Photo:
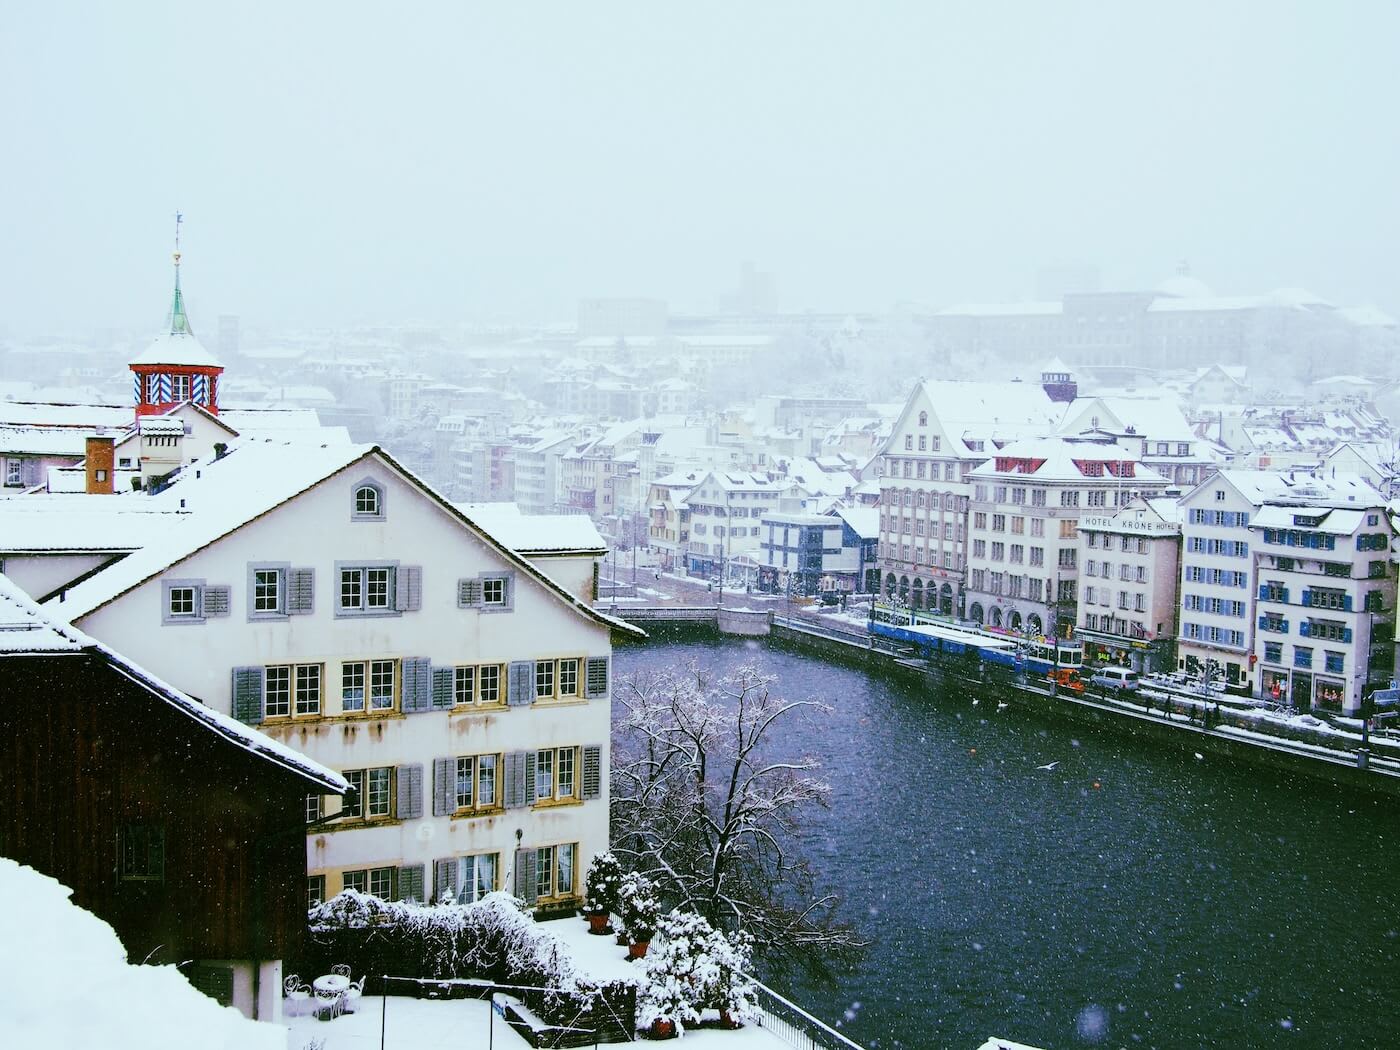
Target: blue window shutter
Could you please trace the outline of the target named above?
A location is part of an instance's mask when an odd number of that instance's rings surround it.
[[[397,766],[397,784],[396,815],[398,819],[415,819],[423,816],[423,766],[419,764]]]
[[[421,566],[399,566],[395,573],[395,609],[400,612],[409,611],[418,611],[421,607]]]
[[[204,586],[202,593],[202,612],[205,617],[219,617],[228,615],[230,607],[230,588],[226,585],[219,586]]]
[[[1351,628],[1344,628],[1342,634],[1342,640],[1346,643],[1351,643],[1353,639],[1353,632]]]
[[[1310,624],[1306,621],[1302,622],[1300,622],[1299,631],[1300,636],[1305,637],[1310,637]]]
[[[450,815],[456,810],[456,789],[455,784],[456,762],[454,758],[439,758],[433,760],[433,816]]]
[[[449,857],[436,860],[434,865],[435,871],[435,887],[433,904],[441,901],[445,896],[455,899],[457,892],[458,858],[454,857]]]
[[[432,672],[432,707],[436,710],[445,710],[453,707],[455,699],[455,670],[451,667],[433,667]]]
[[[423,902],[424,898],[424,887],[425,865],[418,864],[398,868],[398,891],[397,895],[399,900]]]
[[[1348,612],[1352,611],[1353,605],[1353,600],[1350,594],[1343,595],[1343,610]],[[208,615],[207,606],[206,607],[206,615]]]
[[[536,850],[532,848],[523,848],[515,850],[514,867],[515,896],[519,897],[528,905],[532,905],[536,900]]]
[[[424,713],[432,710],[432,677],[430,660],[425,657],[404,657],[402,661],[402,709],[404,713]]]
[[[1311,604],[1312,595],[1310,590],[1304,590],[1302,593],[1302,605],[1310,608]]]
[[[586,660],[585,673],[585,694],[587,698],[595,698],[607,695],[609,683],[609,657],[591,657]]]
[[[508,706],[524,706],[532,704],[536,697],[536,666],[534,661],[517,661],[511,663],[508,668],[507,701]]]
[[[313,568],[294,568],[288,571],[287,610],[289,615],[308,614],[314,613],[314,579],[315,573]]]
[[[232,711],[235,718],[247,724],[259,724],[263,718],[264,668],[259,667],[234,667],[232,673],[233,679],[232,690],[233,694]]]
[[[526,804],[525,783],[525,752],[511,752],[504,755],[505,770],[503,803],[506,808],[520,808]]]
[[[584,800],[598,799],[601,795],[601,748],[598,744],[583,747],[582,763],[581,796]]]

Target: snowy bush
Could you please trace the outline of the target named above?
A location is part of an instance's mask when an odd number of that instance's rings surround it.
[[[585,897],[584,908],[585,912],[615,912],[619,905],[619,892],[622,876],[622,867],[612,853],[608,851],[597,855],[593,858],[585,879]]]
[[[660,902],[654,885],[648,878],[638,873],[632,872],[621,876],[618,892],[618,910],[624,930],[634,942],[648,941],[655,932],[660,915]]]
[[[750,962],[751,942],[745,934],[727,936],[698,914],[672,910],[658,925],[661,943],[653,946],[642,963],[644,982],[638,998],[638,1024],[645,1028],[657,1020],[672,1020],[682,1032],[685,1024],[698,1024],[704,1009],[715,1009],[742,1023],[755,1017],[755,984],[745,975]]]
[[[432,979],[473,978],[555,991],[525,994],[527,1005],[548,1022],[571,1023],[596,1011],[601,1016],[615,1016],[631,992],[612,986],[603,986],[579,974],[565,945],[555,936],[539,928],[518,899],[505,892],[491,893],[476,903],[427,905],[408,902],[388,902],[354,891],[346,891],[309,911],[311,942],[321,957],[314,962],[327,969],[332,962],[350,962],[356,971]]]

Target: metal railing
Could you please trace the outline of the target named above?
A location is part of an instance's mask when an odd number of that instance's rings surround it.
[[[755,979],[758,1018],[756,1023],[795,1050],[865,1050],[861,1046]]]

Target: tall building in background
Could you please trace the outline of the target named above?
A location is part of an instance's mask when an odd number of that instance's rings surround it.
[[[240,318],[236,315],[220,315],[217,319],[217,336],[216,345],[219,356],[226,361],[233,359],[240,353]]]
[[[580,300],[578,308],[578,335],[579,339],[633,337],[659,337],[667,333],[668,309],[665,301],[645,298],[593,298]]]

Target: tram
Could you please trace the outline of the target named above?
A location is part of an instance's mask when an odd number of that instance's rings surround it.
[[[873,609],[869,629],[871,634],[912,646],[922,658],[938,660],[944,654],[954,654],[966,661],[978,661],[1016,671],[1044,675],[1056,669],[1083,667],[1083,651],[1080,642],[1041,637],[1029,638],[976,625],[928,620],[905,609],[881,605]]]

